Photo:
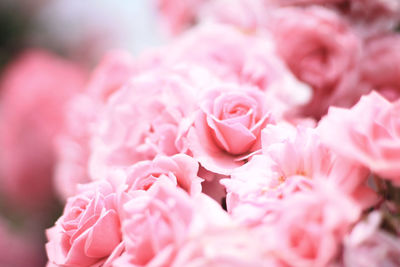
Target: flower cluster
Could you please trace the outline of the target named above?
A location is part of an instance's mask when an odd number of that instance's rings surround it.
[[[400,23],[400,5],[397,0],[378,1],[374,0],[219,0],[175,1],[159,0],[159,5],[163,20],[177,36],[168,44],[135,59],[125,52],[110,51],[93,71],[85,86],[80,85],[66,97],[51,96],[58,107],[45,122],[30,120],[40,136],[45,125],[50,124],[49,133],[32,146],[51,152],[54,172],[53,182],[59,197],[66,203],[63,214],[47,232],[48,266],[186,266],[349,266],[400,266],[400,34],[394,30]],[[22,132],[23,114],[42,111],[47,98],[39,103],[11,107],[12,99],[2,104],[11,135],[0,132],[0,141],[15,147],[16,131]],[[20,182],[25,169],[21,164],[0,165],[1,175]],[[51,138],[55,142],[45,147],[46,138]],[[31,159],[25,154],[14,159]],[[50,93],[41,88],[39,94]]]

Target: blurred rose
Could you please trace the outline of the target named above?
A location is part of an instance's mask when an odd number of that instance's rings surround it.
[[[92,140],[92,153],[90,159],[90,174],[92,179],[98,179],[106,176],[108,171],[116,166],[127,167],[141,160],[152,160],[158,155],[165,155],[170,156],[187,151],[187,145],[179,140],[185,127],[186,121],[195,107],[195,95],[199,88],[197,84],[199,79],[203,82],[209,78],[201,73],[200,77],[191,77],[187,70],[178,70],[152,69],[134,77],[111,97],[98,119]],[[190,72],[196,72],[191,67]]]
[[[302,192],[296,193],[285,199],[277,205],[272,219],[264,227],[269,227],[269,234],[266,242],[269,244],[272,254],[287,266],[301,266],[305,267],[320,266],[327,266],[334,261],[339,254],[343,237],[348,233],[352,224],[358,220],[361,213],[358,207],[339,190],[333,185],[329,183],[319,183],[317,187],[311,192]]]
[[[264,241],[257,231],[252,231],[248,229],[237,227],[226,227],[221,229],[209,230],[204,232],[186,242],[179,250],[173,262],[170,267],[205,267],[209,266],[230,267],[264,267],[271,266],[280,267],[275,259],[272,254],[268,254]]]
[[[331,107],[327,116],[322,119],[318,127],[323,141],[336,152],[344,157],[358,162],[383,178],[389,179],[396,184],[400,184],[400,165],[398,164],[400,159],[400,125],[399,116],[400,102],[391,103],[376,92],[373,92],[366,96],[363,96],[357,104],[350,109]]]
[[[204,4],[202,8],[198,11],[201,22],[210,22],[208,21],[233,25],[237,28],[247,33],[254,33],[263,29],[268,20],[268,10],[262,1],[258,0],[213,0],[215,1],[210,1]]]
[[[270,27],[276,40],[278,52],[298,79],[310,85],[314,89],[312,101],[305,107],[304,114],[319,117],[327,111],[328,106],[332,104],[348,106],[358,99],[361,93],[357,88],[359,62],[361,54],[361,40],[353,33],[351,29],[338,14],[328,9],[320,7],[312,7],[303,9],[289,8],[284,8],[274,11]]]
[[[170,46],[161,51],[160,64],[164,64],[168,66],[178,64],[191,64],[200,65],[214,74],[225,82],[233,82],[242,85],[250,85],[256,87],[265,92],[272,98],[276,98],[273,102],[275,106],[281,105],[284,111],[306,103],[309,101],[311,93],[309,88],[298,81],[286,67],[275,51],[274,41],[269,35],[265,35],[261,38],[258,36],[249,35],[231,26],[215,24],[203,24],[185,34]]]
[[[122,87],[125,82],[135,73],[135,68],[132,57],[129,53],[121,51],[109,51],[103,58],[99,64],[93,71],[84,92],[76,95],[67,103],[64,116],[65,118],[65,129],[57,136],[56,143],[57,161],[55,173],[55,184],[57,192],[63,199],[65,199],[75,194],[77,184],[90,181],[88,170],[88,164],[90,152],[90,139],[93,133],[93,125],[97,121],[97,117],[111,95]]]
[[[160,182],[151,187],[148,191],[141,191],[131,192],[132,199],[124,205],[124,212],[123,231],[126,248],[126,252],[122,258],[118,261],[119,266],[171,266],[171,261],[182,245],[193,236],[196,236],[202,233],[207,229],[213,229],[222,225],[229,225],[229,218],[217,203],[213,201],[205,195],[201,194],[191,199],[188,194],[181,189],[174,187],[170,182],[166,183]]]
[[[266,3],[271,6],[286,6],[293,5],[297,6],[320,5],[331,8],[345,16],[343,18],[353,25],[357,30],[358,33],[365,37],[369,37],[374,35],[378,35],[392,31],[400,24],[400,2],[397,0],[265,0]]]
[[[209,0],[188,0],[184,1],[178,0],[155,0],[156,6],[160,13],[162,19],[162,23],[167,30],[173,34],[176,34],[180,33],[191,26],[196,23],[197,14],[199,9]]]
[[[107,52],[103,57],[97,67],[93,71],[89,80],[86,93],[94,99],[103,103],[107,102],[108,99],[113,93],[121,88],[123,84],[127,82],[137,71],[136,65],[132,56],[129,52],[120,50],[113,50]]]
[[[59,133],[64,125],[63,113],[66,101],[73,95],[82,89],[86,80],[86,75],[85,71],[72,63],[57,57],[44,51],[32,50],[24,53],[6,69],[0,85],[2,93],[0,107],[1,111],[0,128],[0,182],[2,191],[10,200],[28,208],[51,205],[52,187],[52,177],[55,160],[53,143],[55,135]]]
[[[368,219],[357,224],[352,231],[346,238],[344,244],[343,262],[345,267],[357,267],[384,266],[391,267],[400,266],[400,241],[399,237],[379,229],[382,222],[382,216],[377,210],[368,215]]]
[[[339,4],[345,2],[349,0],[265,0],[267,1],[265,2],[278,4],[283,6],[290,5],[296,5],[315,4]]]
[[[174,246],[180,246],[184,241],[189,230],[189,227],[194,215],[194,211],[189,200],[187,195],[173,187],[158,184],[140,195],[136,194],[125,206],[126,219],[124,219],[123,230],[127,254],[130,255],[130,262],[136,266],[141,266],[152,265],[151,263],[159,257],[163,258],[172,256],[164,253],[172,252]],[[160,266],[169,266],[164,263]],[[171,245],[172,249],[168,249]]]
[[[397,100],[400,96],[400,68],[399,64],[394,64],[394,62],[400,62],[400,35],[395,33],[374,38],[372,38],[366,41],[365,53],[361,67],[362,77],[362,82],[366,83],[369,90],[375,90],[377,91],[389,100]]]
[[[400,2],[397,0],[346,0],[344,6],[344,10],[348,15],[350,22],[358,28],[359,33],[367,37],[375,35],[379,35],[383,33],[387,33],[392,31],[399,26],[400,20]]]

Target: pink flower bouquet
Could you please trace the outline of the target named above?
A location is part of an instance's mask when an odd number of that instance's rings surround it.
[[[39,52],[29,54],[6,73],[2,87],[0,145],[0,185],[21,205],[43,205],[52,199],[47,193],[54,192],[65,205],[62,215],[46,230],[48,266],[78,267],[145,266],[150,267],[263,266],[326,267],[400,266],[400,33],[396,30],[400,24],[400,4],[395,0],[313,0],[207,0],[175,1],[161,0],[157,2],[164,28],[169,28],[175,37],[167,44],[135,58],[126,52],[114,51],[106,54],[84,84],[86,75],[67,63],[52,60]],[[55,80],[47,81],[39,70],[53,69]],[[31,128],[31,136],[26,135],[25,128]],[[24,79],[13,77],[24,72]]]

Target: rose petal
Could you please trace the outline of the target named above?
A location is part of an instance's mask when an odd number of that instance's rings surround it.
[[[91,229],[88,236],[87,240],[85,244],[85,254],[90,257],[99,258],[105,257],[111,254],[114,249],[121,241],[121,237],[119,220],[118,215],[115,210],[109,210],[103,217],[99,219],[96,223]]]

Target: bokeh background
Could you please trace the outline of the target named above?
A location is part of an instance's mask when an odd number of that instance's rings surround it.
[[[121,0],[115,1],[101,0],[0,0],[0,116],[1,120],[0,139],[2,150],[0,154],[0,267],[45,266],[47,260],[45,252],[45,229],[51,226],[63,211],[61,201],[55,196],[52,181],[48,178],[54,174],[54,161],[48,160],[55,157],[53,149],[49,146],[43,145],[53,138],[57,131],[57,123],[60,106],[70,95],[63,93],[71,87],[71,92],[85,86],[90,72],[106,52],[112,50],[124,50],[135,56],[147,48],[158,46],[166,42],[170,34],[161,28],[154,1],[143,1]],[[44,120],[55,121],[51,126],[45,125]]]

